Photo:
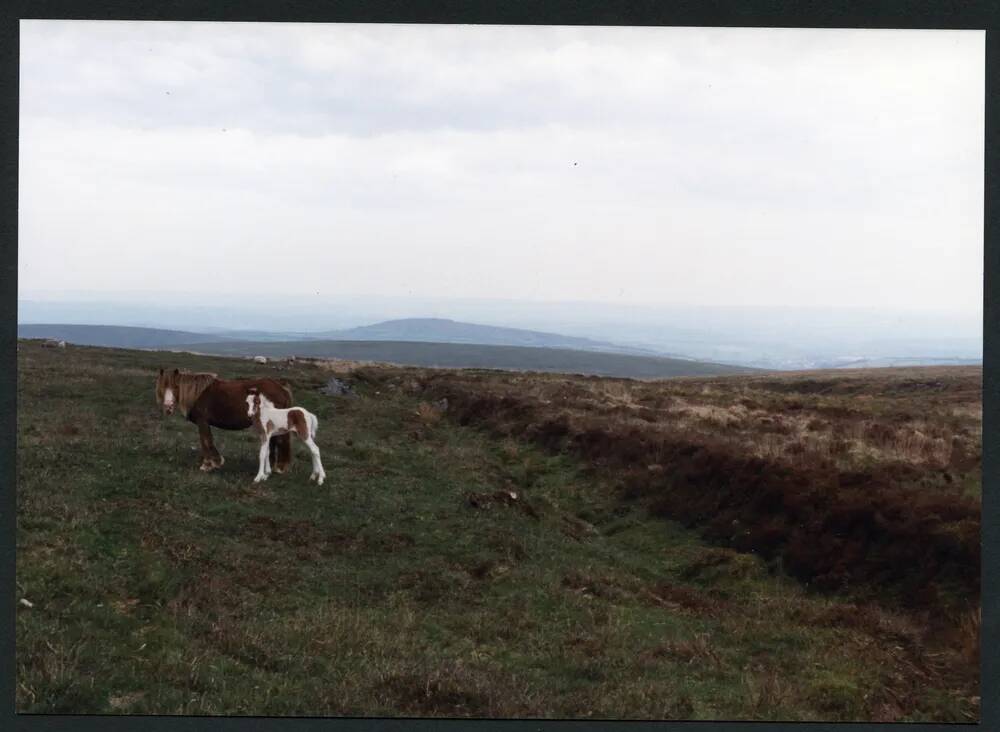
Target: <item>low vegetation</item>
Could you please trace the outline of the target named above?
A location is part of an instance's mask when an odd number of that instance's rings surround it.
[[[625,500],[641,499],[651,512],[696,526],[712,541],[779,560],[787,572],[817,587],[859,593],[872,588],[904,605],[950,610],[978,604],[980,552],[981,418],[981,369],[974,366],[925,369],[815,373],[806,375],[729,377],[723,380],[683,379],[651,383],[531,375],[443,372],[426,376],[418,388],[450,399],[459,422],[486,425],[497,435],[524,437],[554,452],[567,451],[620,480]]]
[[[647,383],[534,374],[457,372],[312,363],[254,365],[244,360],[75,347],[52,349],[21,341],[18,354],[17,707],[19,712],[921,721],[972,721],[978,718],[978,602],[966,534],[978,521],[979,455],[978,373],[957,371],[872,375],[763,376]],[[818,483],[837,495],[889,495],[958,507],[912,525],[925,536],[954,535],[954,553],[928,549],[939,564],[908,586],[902,572],[880,592],[876,578],[891,565],[892,545],[883,546],[877,568],[852,557],[841,576],[788,551],[793,522],[779,526],[788,493],[773,496],[770,512],[730,497],[749,473],[738,457],[764,473],[829,480],[832,472],[874,476],[867,484]],[[179,418],[161,418],[152,398],[155,370],[168,364],[235,377],[276,372],[291,383],[297,403],[316,413],[328,484],[308,484],[309,461],[299,448],[291,472],[254,486],[254,436],[215,431],[227,463],[217,473],[199,473],[196,429]],[[753,538],[713,529],[715,510],[732,512]],[[333,370],[352,385],[352,396],[328,397],[319,391]],[[780,538],[769,551],[757,543],[765,517]],[[722,455],[740,470],[726,485],[713,461]],[[682,494],[704,502],[698,513],[683,510]],[[754,427],[767,415],[779,429],[770,432]],[[743,490],[767,489],[766,479]]]

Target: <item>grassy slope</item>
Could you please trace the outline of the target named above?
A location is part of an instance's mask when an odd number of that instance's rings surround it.
[[[294,386],[297,402],[319,414],[319,445],[331,480],[321,490],[306,482],[309,461],[299,448],[292,473],[255,487],[253,436],[215,431],[227,461],[220,473],[198,473],[195,428],[178,418],[160,419],[153,404],[154,369],[165,364],[234,376],[271,370],[218,358],[80,348],[57,350],[21,343],[19,356],[17,593],[35,605],[17,608],[17,709],[22,712],[100,712],[288,715],[409,715],[928,720],[968,721],[978,714],[976,679],[949,674],[944,652],[926,653],[912,618],[876,606],[856,607],[835,596],[808,595],[796,582],[769,573],[758,557],[706,545],[692,532],[620,502],[612,487],[573,460],[441,420],[401,389],[359,382],[360,398],[335,400],[317,394],[328,373],[311,364],[280,371]],[[518,493],[517,501],[490,500],[509,490]]]
[[[348,359],[359,361],[374,361],[423,366],[549,371],[640,378],[657,378],[698,375],[716,375],[759,372],[751,368],[679,359],[557,348],[481,345],[476,344],[387,341],[318,341],[270,342],[266,343],[241,341],[179,345],[175,348],[206,354],[282,357],[292,356]]]

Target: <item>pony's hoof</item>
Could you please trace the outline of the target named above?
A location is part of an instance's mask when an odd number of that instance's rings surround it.
[[[210,472],[213,468],[213,466],[209,463],[202,463],[199,468],[200,471],[205,472]]]
[[[223,466],[225,462],[225,458],[224,457],[220,455],[215,467],[221,467]]]
[[[325,479],[325,475],[319,475],[317,479],[317,485],[322,485]]]

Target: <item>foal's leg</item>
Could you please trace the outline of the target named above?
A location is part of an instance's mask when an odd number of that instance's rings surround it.
[[[256,483],[266,480],[268,476],[267,467],[268,469],[268,446],[269,442],[265,433],[261,439],[259,454],[259,469],[254,481]]]
[[[307,433],[305,435],[297,429],[293,428],[293,432],[299,440],[308,447],[309,443],[308,441],[311,435]],[[309,478],[310,481],[315,480],[317,476],[316,463],[315,457],[312,458],[312,471]]]
[[[207,421],[201,421],[198,424],[202,455],[202,462],[199,470],[207,472],[223,465],[224,459],[215,448],[210,427]]]
[[[265,480],[270,477],[272,470],[271,458],[273,458],[273,437],[271,440],[265,436],[261,436],[262,444],[268,447],[269,459],[265,459],[262,463],[265,475]]]
[[[306,437],[303,441],[311,452],[312,456],[312,473],[309,480],[317,479],[317,485],[322,485],[326,475],[321,462],[320,452],[311,435]]]

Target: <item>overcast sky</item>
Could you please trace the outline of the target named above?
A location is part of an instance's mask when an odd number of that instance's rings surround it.
[[[19,284],[21,296],[89,291],[101,294],[188,292],[190,300],[310,299],[358,294],[600,301],[612,303],[896,307],[958,312],[977,319],[982,308],[984,33],[972,31],[912,31],[525,27],[21,21]]]

